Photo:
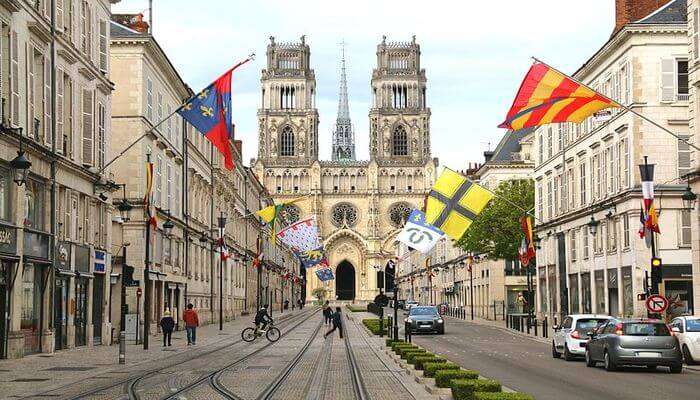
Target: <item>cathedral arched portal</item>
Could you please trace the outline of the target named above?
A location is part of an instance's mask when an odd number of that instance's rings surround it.
[[[348,261],[343,259],[336,268],[335,281],[335,291],[337,300],[354,300],[356,296],[355,291],[355,267]]]

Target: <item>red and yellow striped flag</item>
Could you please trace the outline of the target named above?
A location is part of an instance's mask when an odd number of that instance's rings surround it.
[[[153,183],[153,162],[147,162],[146,167],[146,180],[147,178],[146,187],[146,192],[144,198],[144,205],[146,209],[146,213],[148,217],[148,223],[152,225],[154,229],[157,228],[157,222],[155,217],[152,213],[151,208],[151,198]]]
[[[565,75],[551,67],[536,60],[525,77],[504,122],[499,127],[515,130],[553,123],[568,122],[579,123],[602,109],[622,107],[618,103]]]

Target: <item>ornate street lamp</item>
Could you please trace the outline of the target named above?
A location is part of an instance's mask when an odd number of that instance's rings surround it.
[[[10,162],[10,166],[12,170],[13,181],[19,186],[21,186],[26,183],[28,175],[29,169],[32,164],[26,157],[24,152],[20,149],[17,154],[19,154]]]
[[[163,229],[166,236],[170,236],[174,227],[174,224],[170,218],[169,216],[168,218],[163,225]]]
[[[591,216],[590,220],[587,224],[589,231],[591,234],[591,235],[595,236],[597,232],[597,228],[599,224],[599,222],[595,220],[593,216]]]
[[[686,210],[693,210],[697,199],[697,195],[690,189],[689,182],[682,196],[683,203]]]
[[[129,216],[128,215],[132,208],[132,206],[128,201],[126,197],[126,191],[125,193],[126,184],[122,184],[123,190],[123,197],[121,201],[117,204],[117,208],[121,215],[123,221],[127,221],[129,220]]]

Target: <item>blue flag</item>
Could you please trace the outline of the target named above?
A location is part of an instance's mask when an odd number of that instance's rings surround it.
[[[324,281],[332,280],[334,279],[334,275],[331,269],[327,267],[323,268],[321,268],[317,270],[316,269],[316,274],[319,279],[319,280]]]

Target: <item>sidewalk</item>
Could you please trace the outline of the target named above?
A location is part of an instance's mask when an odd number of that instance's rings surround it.
[[[110,382],[106,378],[113,380],[122,379],[138,365],[145,367],[152,361],[156,367],[157,362],[173,356],[213,347],[239,339],[241,330],[252,325],[253,316],[243,316],[224,324],[224,331],[219,331],[218,323],[201,326],[197,330],[197,345],[187,347],[185,330],[172,333],[172,347],[163,347],[162,335],[150,335],[149,350],[143,350],[143,344],[127,343],[125,366],[118,364],[119,345],[105,346],[83,347],[59,351],[53,354],[35,354],[12,360],[0,360],[0,386],[3,390],[0,394],[0,398],[22,397],[36,395],[60,387],[90,380],[90,387]],[[274,316],[276,323],[298,314],[299,310],[288,310],[282,314],[275,312]],[[109,372],[111,376],[102,376]]]

